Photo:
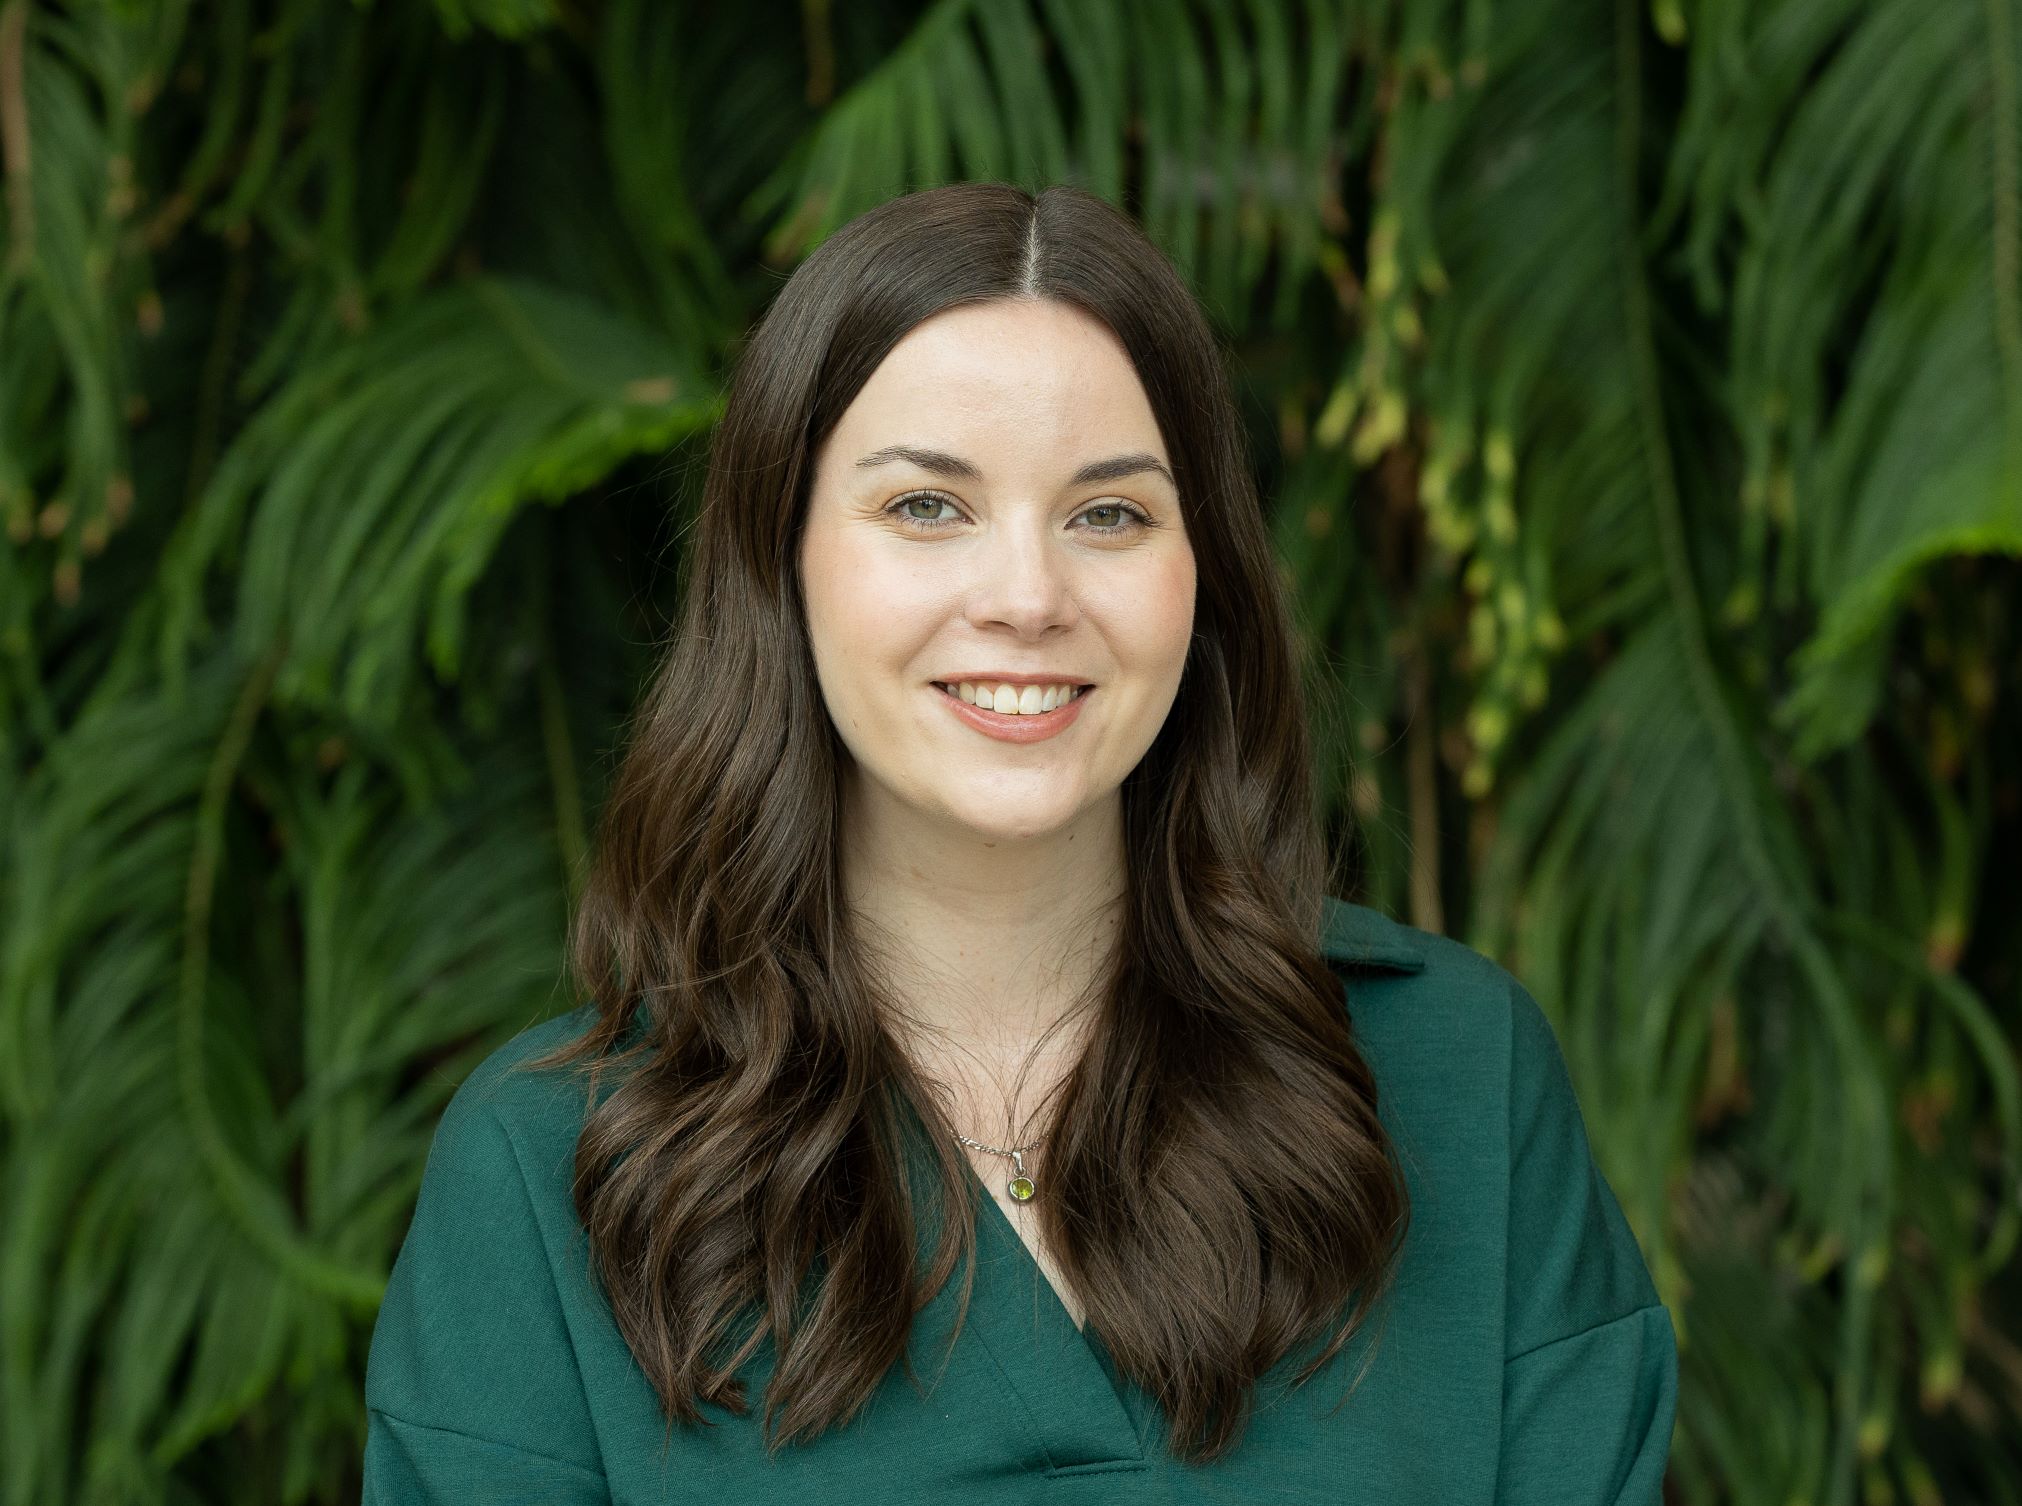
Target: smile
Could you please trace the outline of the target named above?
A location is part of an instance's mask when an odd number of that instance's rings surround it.
[[[964,701],[948,686],[934,681],[933,689],[941,701],[969,727],[1001,741],[1023,743],[1040,741],[1062,733],[1078,719],[1083,705],[1095,692],[1094,686],[1083,687],[1068,700],[1051,710],[1028,713],[1002,713]]]

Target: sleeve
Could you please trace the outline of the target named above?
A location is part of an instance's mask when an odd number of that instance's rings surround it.
[[[431,1145],[412,1222],[395,1263],[372,1336],[365,1386],[364,1506],[510,1506],[609,1506],[600,1454],[556,1282],[516,1145],[474,1079],[453,1096]]]
[[[1496,1502],[1509,1506],[1657,1506],[1668,1459],[1678,1391],[1677,1351],[1671,1316],[1659,1299],[1637,1240],[1593,1157],[1579,1104],[1551,1024],[1528,993],[1512,982],[1506,1332],[1500,1464]]]

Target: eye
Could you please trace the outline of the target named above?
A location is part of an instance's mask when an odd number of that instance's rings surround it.
[[[1096,504],[1080,515],[1084,517],[1097,513],[1114,514],[1120,518],[1117,523],[1109,525],[1094,525],[1090,531],[1103,534],[1124,534],[1154,526],[1149,516],[1130,504],[1119,501]]]
[[[918,533],[929,533],[953,526],[960,518],[924,517],[907,510],[916,506],[954,506],[952,499],[939,492],[924,491],[907,494],[894,501],[885,512],[907,528]],[[1084,517],[1097,514],[1117,517],[1117,522],[1092,524],[1081,531],[1097,534],[1121,536],[1156,526],[1148,514],[1123,500],[1095,504],[1078,515]]]
[[[886,509],[887,515],[896,517],[902,524],[917,531],[928,532],[949,526],[956,520],[922,518],[903,510],[915,505],[924,504],[938,506],[944,503],[953,506],[952,501],[943,494],[931,492],[915,492],[902,497]]]

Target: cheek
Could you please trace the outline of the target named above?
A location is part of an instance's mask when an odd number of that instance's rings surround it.
[[[1147,568],[1128,582],[1126,588],[1106,594],[1104,612],[1120,654],[1127,654],[1132,668],[1141,672],[1164,672],[1177,678],[1193,635],[1196,576],[1192,552],[1183,550],[1147,563]]]
[[[891,671],[914,666],[918,654],[933,640],[953,609],[954,598],[928,578],[889,559],[872,558],[849,585],[851,608],[863,661]]]
[[[912,627],[930,625],[939,609],[930,578],[874,539],[854,540],[847,533],[810,535],[801,557],[810,628],[824,672],[848,676],[853,666],[904,662],[919,634]]]

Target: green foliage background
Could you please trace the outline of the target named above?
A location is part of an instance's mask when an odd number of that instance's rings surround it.
[[[1680,1324],[1684,1379],[1671,1482],[1680,1501],[2022,1501],[2022,1353],[2016,1348],[2022,788],[2022,4],[2008,0],[965,0],[920,5],[638,0],[135,0],[0,4],[0,1503],[355,1500],[364,1342],[442,1102],[484,1051],[557,1008],[562,926],[612,748],[654,648],[728,357],[797,257],[849,216],[893,193],[954,177],[1081,182],[1128,208],[1189,275],[1227,340],[1328,717],[1326,796],[1370,901],[1494,951],[1524,975],[1558,1026],[1601,1158]]]

